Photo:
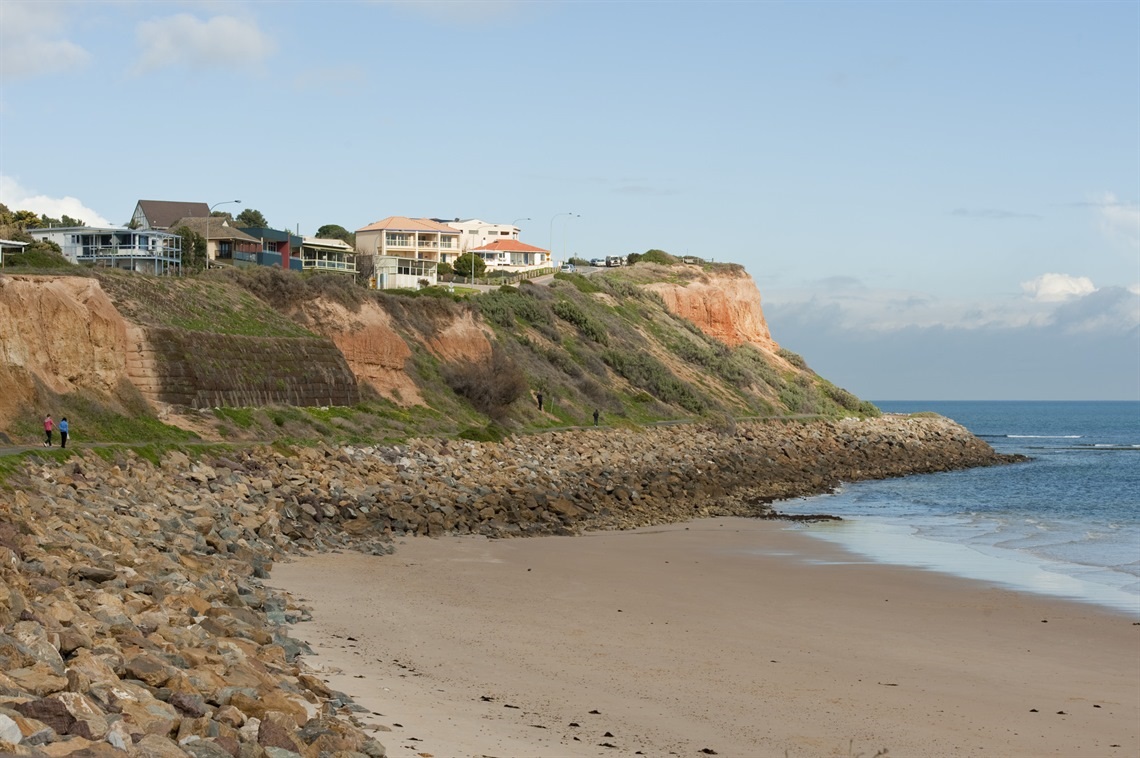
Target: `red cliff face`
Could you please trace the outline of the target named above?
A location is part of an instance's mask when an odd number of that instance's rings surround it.
[[[694,323],[706,334],[732,347],[749,344],[774,355],[780,346],[772,339],[762,311],[760,294],[752,278],[745,272],[705,275],[684,284],[662,282],[647,285],[646,288],[659,294],[671,312]]]
[[[85,389],[109,394],[126,377],[127,325],[96,281],[80,277],[21,276],[0,276],[0,388],[0,424],[27,407],[36,397],[35,384],[37,380],[59,394]]]

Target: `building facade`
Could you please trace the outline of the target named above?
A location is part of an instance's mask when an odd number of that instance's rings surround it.
[[[54,242],[60,246],[63,254],[71,263],[110,267],[159,275],[177,275],[181,273],[182,262],[181,237],[176,234],[152,230],[114,227],[58,227],[54,228],[27,230],[33,239]]]
[[[353,247],[343,240],[313,237],[304,237],[301,246],[302,270],[307,271],[316,271],[356,275],[356,255]]]
[[[519,227],[508,224],[495,224],[476,219],[441,221],[459,232],[459,249],[455,257],[469,251],[486,246],[494,242],[502,240],[518,240],[521,231]],[[454,260],[447,260],[449,264]]]
[[[424,280],[433,286],[437,281],[437,265],[448,256],[454,259],[459,250],[459,232],[452,227],[427,218],[415,218],[391,216],[357,230],[355,238],[357,255],[372,257],[373,269],[370,285],[375,289],[418,288]]]

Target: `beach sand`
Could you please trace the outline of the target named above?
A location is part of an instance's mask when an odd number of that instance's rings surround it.
[[[932,572],[875,564],[779,524],[742,519],[710,519],[626,532],[505,540],[465,537],[401,539],[394,555],[322,554],[274,566],[271,582],[311,608],[315,620],[294,625],[291,634],[310,643],[317,654],[303,657],[335,689],[348,693],[373,714],[361,714],[392,756],[702,756],[872,756],[883,747],[893,756],[1140,756],[1140,626],[1129,616],[1089,605],[1032,595]]]

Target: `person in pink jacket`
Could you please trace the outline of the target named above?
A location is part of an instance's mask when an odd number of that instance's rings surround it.
[[[44,423],[45,437],[45,446],[50,447],[52,446],[52,439],[54,423],[50,414],[45,417]]]

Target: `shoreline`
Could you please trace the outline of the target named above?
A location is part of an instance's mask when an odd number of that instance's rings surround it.
[[[1002,586],[1013,591],[1091,605],[1140,620],[1140,595],[1116,585],[1080,576],[1078,565],[1052,561],[1014,549],[989,546],[978,546],[932,538],[919,534],[915,528],[899,522],[868,516],[846,516],[807,523],[799,530],[807,536],[836,545],[847,551],[881,564],[919,570],[928,570],[955,577]],[[1095,569],[1088,569],[1089,575],[1095,575]]]
[[[268,582],[311,606],[315,620],[291,627],[291,634],[312,644],[318,655],[304,658],[330,683],[376,714],[365,719],[392,731],[375,733],[394,755],[407,748],[436,755],[550,756],[696,754],[708,748],[721,755],[870,755],[883,746],[898,754],[1133,755],[1140,751],[1139,628],[1123,614],[1076,602],[1037,596],[953,576],[875,563],[783,524],[739,518],[715,518],[627,531],[505,541],[473,536],[402,540],[395,555],[319,554],[276,565]]]

